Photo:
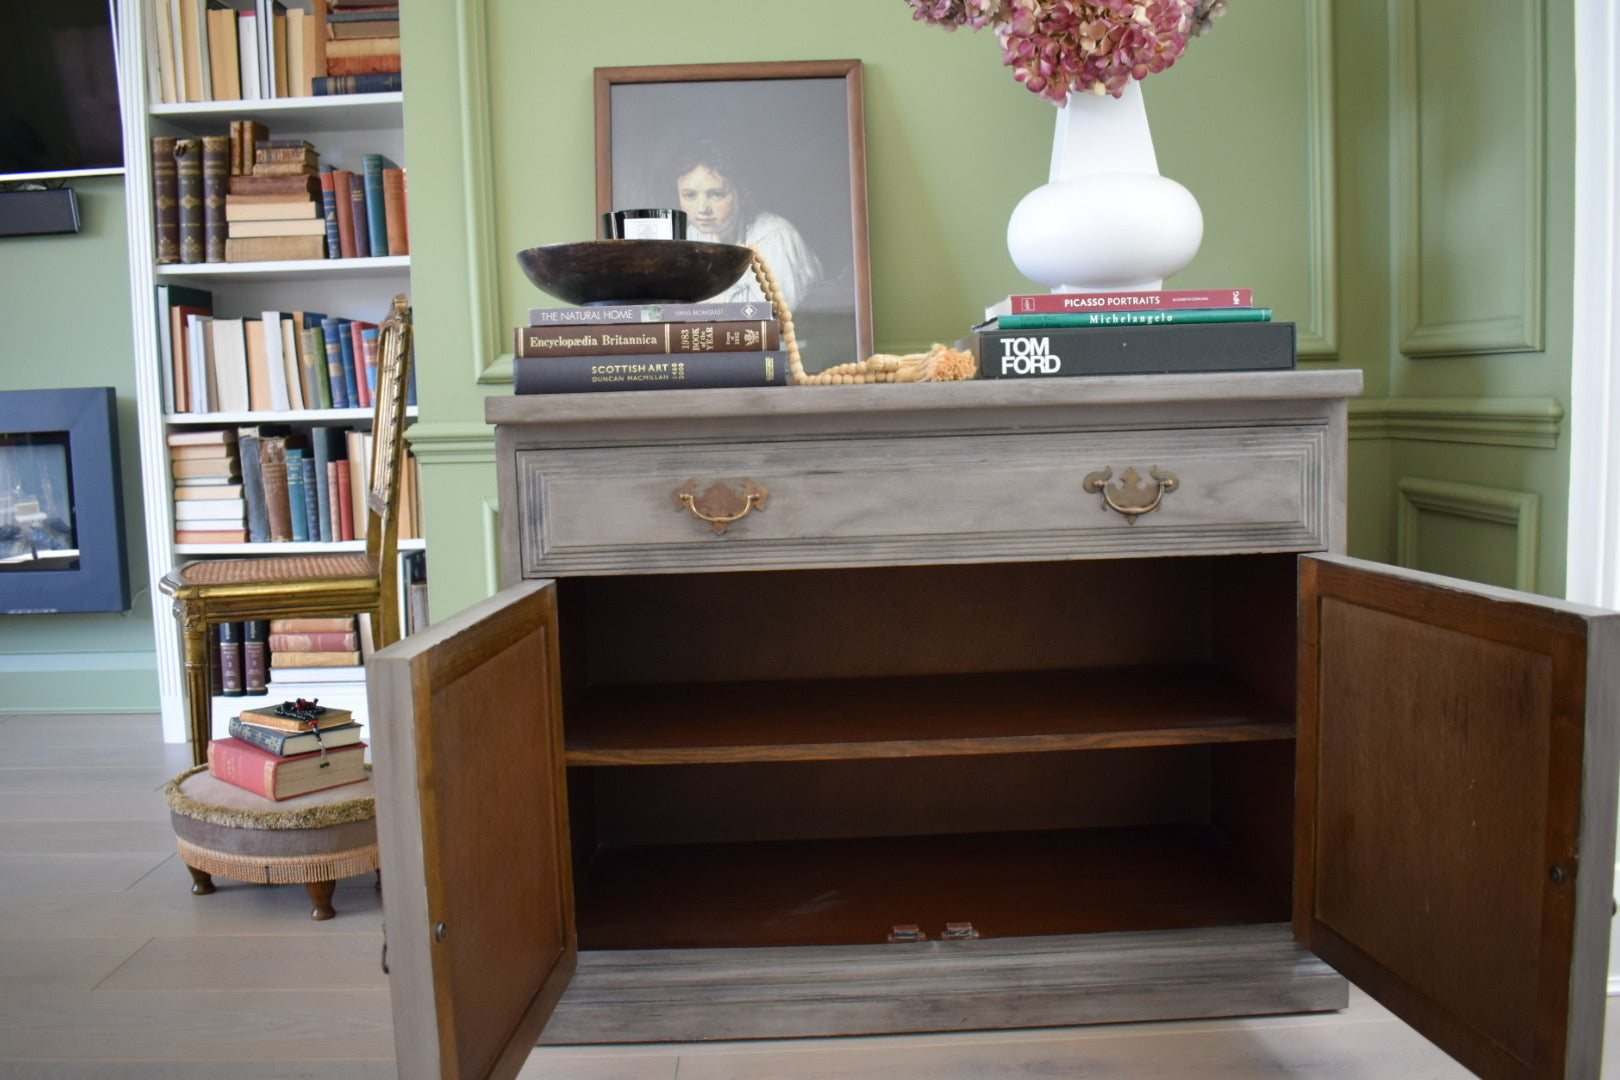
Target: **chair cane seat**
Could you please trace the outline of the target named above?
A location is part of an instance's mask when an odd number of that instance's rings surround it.
[[[201,560],[187,563],[171,572],[170,576],[180,585],[222,585],[256,583],[271,583],[322,578],[365,577],[376,578],[376,568],[364,552],[278,556],[250,559]]]

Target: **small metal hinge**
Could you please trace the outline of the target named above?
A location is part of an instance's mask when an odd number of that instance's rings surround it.
[[[979,938],[980,934],[973,926],[971,922],[948,922],[941,936],[942,939],[972,939]]]
[[[888,942],[918,942],[927,940],[927,935],[915,924],[894,924],[887,938]]]

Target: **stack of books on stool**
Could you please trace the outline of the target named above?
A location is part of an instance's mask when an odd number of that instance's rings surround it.
[[[230,738],[211,740],[208,757],[209,773],[222,781],[276,801],[366,780],[361,726],[349,710],[322,707],[316,701],[300,700],[245,710],[229,723]]]

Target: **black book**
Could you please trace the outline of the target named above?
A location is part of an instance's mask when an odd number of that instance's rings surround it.
[[[220,675],[220,691],[223,696],[243,696],[245,689],[243,666],[243,623],[234,621],[218,623]]]
[[[990,379],[1101,375],[1224,372],[1293,369],[1296,365],[1295,324],[1288,322],[1237,322],[1098,327],[993,330],[976,331],[965,342],[979,360],[980,378]]]
[[[560,393],[629,390],[767,386],[787,385],[788,363],[785,351],[751,351],[658,355],[518,357],[514,359],[514,391],[518,394]]]
[[[268,693],[268,669],[269,665],[268,644],[269,621],[264,619],[243,621],[242,651],[243,696],[262,696]]]

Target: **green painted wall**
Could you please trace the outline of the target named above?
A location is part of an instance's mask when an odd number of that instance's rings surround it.
[[[412,440],[425,465],[433,612],[440,617],[484,596],[493,584],[494,476],[488,430],[481,426],[483,396],[509,392],[508,334],[544,296],[519,273],[513,255],[524,247],[594,235],[593,68],[598,66],[855,58],[863,60],[874,324],[878,351],[907,351],[959,337],[991,301],[1032,287],[1013,267],[1003,244],[1007,218],[1022,194],[1045,181],[1055,111],[1011,80],[992,35],[944,31],[915,22],[901,0],[779,0],[775,3],[623,1],[614,5],[614,21],[635,33],[610,33],[596,20],[559,17],[560,5],[519,0],[461,0],[412,6],[406,11],[407,129],[415,258],[413,272],[422,414]],[[1171,283],[1189,287],[1251,286],[1261,302],[1299,324],[1302,348],[1312,364],[1337,363],[1339,221],[1335,210],[1333,32],[1328,0],[1244,0],[1170,71],[1144,84],[1162,171],[1192,189],[1204,210],[1207,237],[1198,258]]]
[[[114,386],[118,397],[125,531],[134,607],[125,614],[0,616],[0,711],[138,711],[156,708],[157,692],[139,470],[123,180],[116,176],[75,181],[83,229],[76,235],[0,239],[0,341],[0,389],[34,389],[76,386]]]
[[[1242,0],[1176,67],[1144,84],[1162,170],[1196,193],[1207,221],[1203,250],[1172,285],[1254,287],[1258,300],[1299,325],[1303,365],[1361,367],[1368,391],[1353,407],[1349,542],[1354,553],[1497,581],[1531,548],[1537,589],[1561,589],[1568,468],[1562,417],[1569,381],[1572,0],[1394,0],[1349,5],[1320,0]],[[618,0],[611,27],[555,0],[407,0],[404,28],[422,423],[413,432],[423,462],[434,613],[441,617],[493,591],[497,516],[491,435],[481,418],[485,395],[509,392],[508,332],[542,296],[518,273],[513,253],[526,246],[591,236],[594,222],[591,72],[594,66],[858,57],[864,62],[874,319],[878,349],[898,352],[957,337],[987,302],[1026,287],[1002,245],[1006,218],[1019,197],[1044,179],[1053,111],[1010,80],[991,37],[915,24],[901,0]],[[120,393],[127,527],[137,607],[125,616],[0,617],[0,676],[17,708],[148,708],[156,698],[138,480],[120,180],[80,182],[86,228],[78,237],[0,240],[1,386],[115,385]],[[1403,481],[1476,491],[1478,503],[1413,509],[1398,492]],[[1524,495],[1539,503],[1539,524],[1503,524],[1488,507]]]

